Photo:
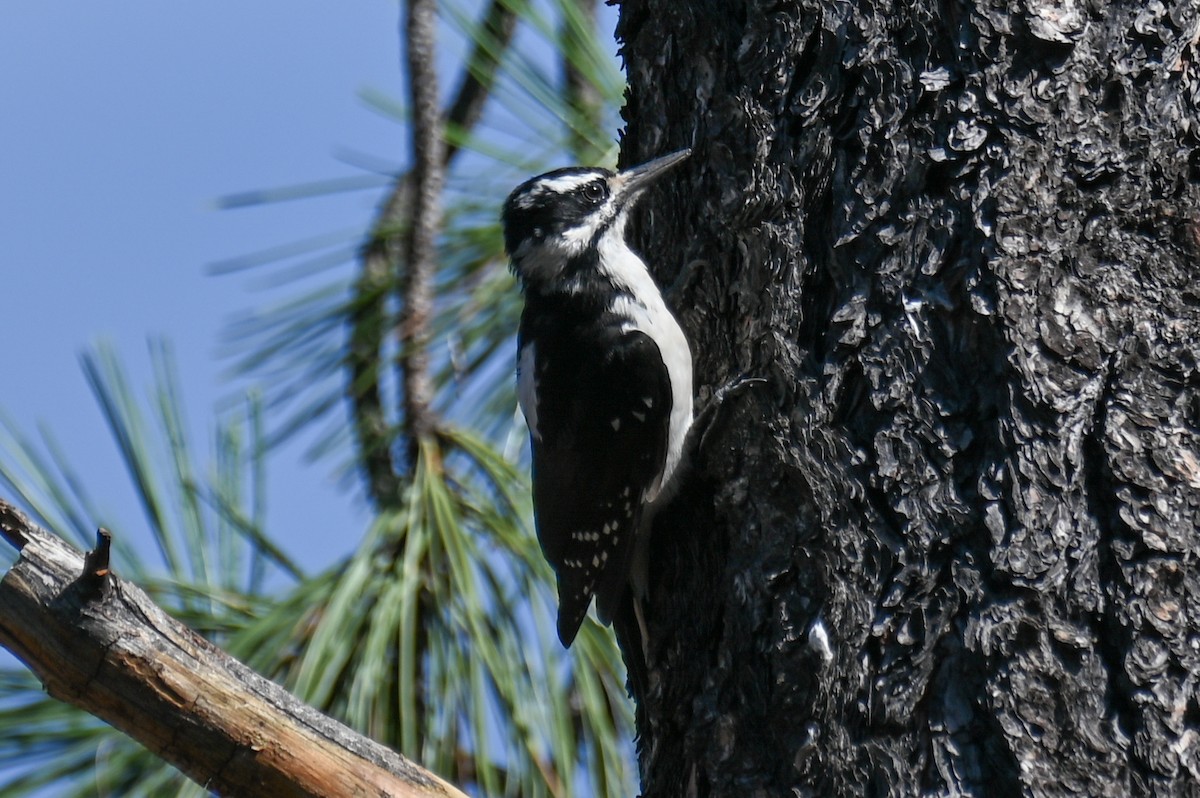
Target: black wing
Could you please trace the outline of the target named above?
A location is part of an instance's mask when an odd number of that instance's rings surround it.
[[[625,589],[642,511],[644,493],[662,470],[666,456],[671,400],[670,379],[657,346],[650,337],[638,331],[616,331],[591,354],[579,348],[579,341],[540,341],[535,356],[538,435],[533,437],[533,480],[536,523],[543,552],[557,573],[559,597],[558,635],[565,646],[572,642],[595,594],[601,621],[608,622],[614,614]]]

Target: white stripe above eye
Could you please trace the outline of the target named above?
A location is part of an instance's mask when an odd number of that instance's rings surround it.
[[[563,175],[542,181],[537,184],[538,188],[553,193],[566,194],[588,183],[595,181],[600,175],[585,173]]]

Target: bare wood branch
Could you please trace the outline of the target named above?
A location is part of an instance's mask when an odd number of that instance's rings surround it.
[[[388,749],[307,706],[281,688],[250,670],[156,606],[142,590],[107,571],[102,537],[97,554],[87,559],[58,537],[32,524],[12,505],[0,499],[0,535],[22,551],[20,559],[0,582],[0,641],[37,675],[50,695],[87,711],[125,732],[209,790],[228,796],[373,796],[466,798],[459,790]]]

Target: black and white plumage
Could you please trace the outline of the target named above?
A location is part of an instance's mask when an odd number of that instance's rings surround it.
[[[692,419],[692,359],[687,340],[642,261],[625,243],[627,215],[646,187],[688,156],[685,150],[617,174],[597,168],[564,168],[529,180],[511,192],[503,211],[505,245],[526,297],[519,330],[518,394],[531,433],[535,515],[540,545],[558,577],[559,604],[558,633],[563,644],[570,646],[595,595],[600,620],[610,622],[629,582],[639,530],[653,503],[663,501],[677,472]]]

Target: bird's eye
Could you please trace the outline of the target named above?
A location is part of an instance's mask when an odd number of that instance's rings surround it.
[[[589,203],[596,204],[603,200],[605,193],[604,186],[599,182],[591,182],[583,186],[582,191],[584,197]]]

